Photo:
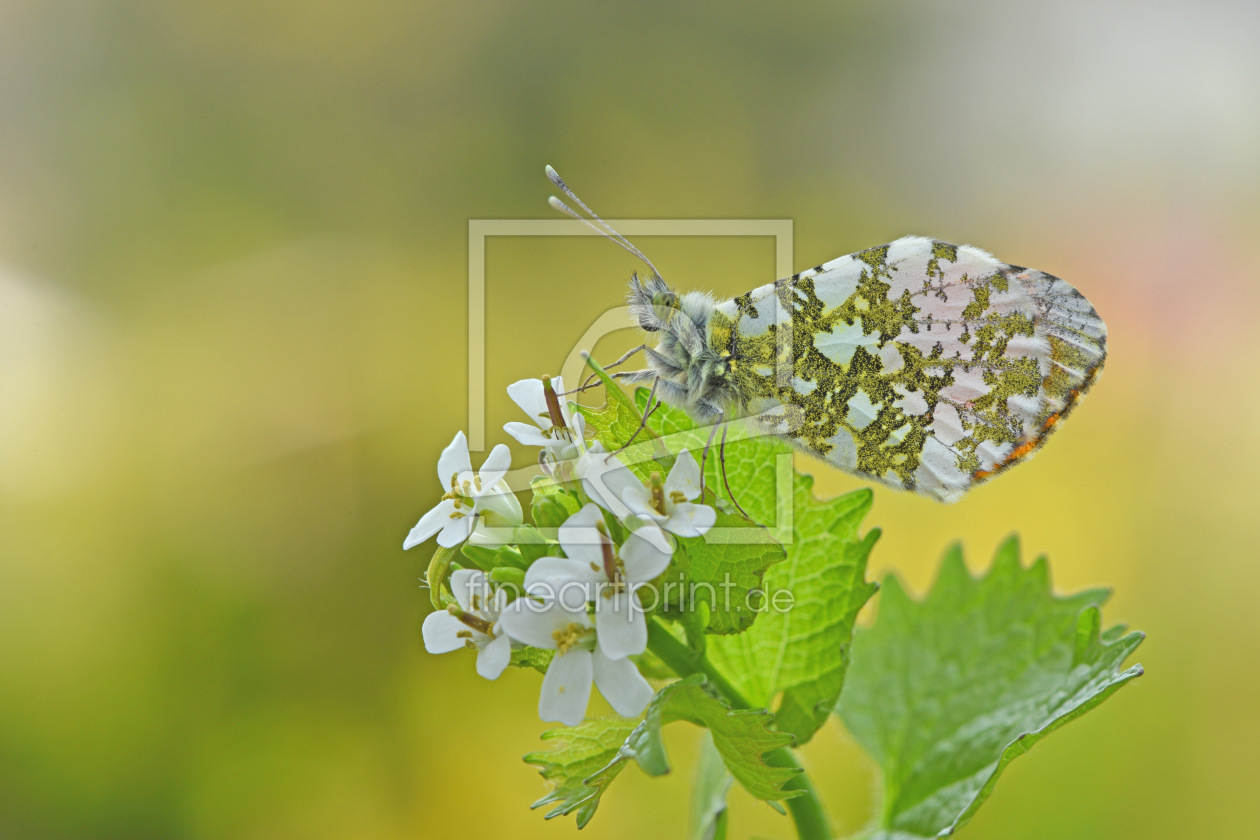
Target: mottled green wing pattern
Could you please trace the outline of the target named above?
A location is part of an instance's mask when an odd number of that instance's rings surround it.
[[[1068,283],[1041,271],[1005,264],[979,249],[908,236],[889,244],[846,256],[718,305],[707,326],[710,347],[730,356],[731,372],[744,414],[754,416],[800,448],[844,470],[945,501],[956,501],[971,487],[1032,454],[1066,416],[1095,379],[1105,357],[1106,328],[1090,303]]]

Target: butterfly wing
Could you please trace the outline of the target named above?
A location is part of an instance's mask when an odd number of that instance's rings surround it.
[[[1044,272],[1005,264],[979,249],[908,236],[886,245],[840,258],[719,305],[709,325],[710,345],[731,354],[732,375],[745,413],[758,416],[770,431],[840,468],[945,501],[956,501],[970,488],[1032,454],[1063,419],[1095,379],[1105,357],[1106,328],[1090,303],[1069,284]]]

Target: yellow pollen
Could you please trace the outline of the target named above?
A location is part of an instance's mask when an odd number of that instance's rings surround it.
[[[680,491],[672,491],[670,494],[670,501],[674,504],[680,504],[686,502],[686,496]]]
[[[580,642],[587,632],[587,628],[573,621],[563,628],[553,632],[552,637],[556,643],[559,654],[563,655]]]

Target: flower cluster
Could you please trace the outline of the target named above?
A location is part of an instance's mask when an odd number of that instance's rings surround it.
[[[679,540],[702,537],[716,522],[715,508],[696,502],[701,493],[701,472],[693,455],[683,450],[665,479],[653,471],[645,482],[597,441],[586,442],[584,417],[562,400],[563,381],[559,378],[515,382],[507,392],[534,423],[508,422],[504,430],[523,445],[538,448],[538,462],[555,488],[566,515],[551,537],[524,521],[522,509],[507,480],[510,458],[506,445],[495,446],[478,473],[472,470],[466,439],[461,431],[439,457],[438,474],[444,494],[438,505],[423,516],[403,543],[407,549],[436,536],[439,547],[452,551],[465,543],[487,549],[506,546],[505,563],[484,568],[457,568],[446,581],[429,579],[432,588],[448,585],[455,602],[427,617],[422,628],[426,649],[437,654],[468,647],[477,650],[477,672],[488,679],[497,679],[516,653],[528,647],[553,651],[542,685],[538,712],[543,720],[575,725],[583,720],[593,684],[620,715],[639,715],[654,693],[632,658],[644,653],[648,642],[647,617],[638,590],[668,572]],[[471,554],[465,548],[461,556],[500,557],[498,553]]]

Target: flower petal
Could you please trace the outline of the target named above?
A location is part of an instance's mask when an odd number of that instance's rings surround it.
[[[602,546],[608,539],[596,528],[603,523],[601,509],[595,504],[589,503],[580,510],[568,518],[558,529],[558,539],[567,557],[591,564],[602,569],[604,557]]]
[[[557,643],[553,634],[573,624],[589,628],[592,624],[583,604],[582,610],[569,610],[557,601],[540,602],[524,595],[505,607],[499,620],[499,624],[503,631],[516,640],[535,647],[556,649]]]
[[[716,510],[710,506],[687,502],[675,505],[669,518],[661,525],[664,529],[681,537],[688,538],[701,536],[713,527],[716,521]]]
[[[405,539],[403,546],[404,550],[411,548],[426,541],[443,529],[450,520],[450,515],[454,510],[454,502],[449,499],[443,499],[433,508],[424,514]]]
[[[469,542],[474,545],[496,548],[514,542],[518,533],[515,527],[498,527],[487,524],[486,516],[480,516],[475,527],[469,538]]]
[[[438,544],[443,547],[452,548],[459,545],[465,541],[471,532],[475,517],[464,513],[456,514],[452,512],[437,537]]]
[[[551,445],[553,441],[543,435],[542,430],[535,426],[520,422],[509,422],[502,428],[520,444],[527,446],[545,447]]]
[[[643,519],[655,522],[664,522],[669,518],[659,513],[651,505],[650,494],[646,497],[640,497],[631,490],[623,496],[622,500],[631,513]]]
[[[543,386],[542,379],[525,379],[513,383],[507,387],[507,392],[510,398],[525,412],[538,428],[545,429],[551,427]]]
[[[459,569],[452,573],[450,579],[450,588],[462,610],[481,614],[492,596],[492,589],[483,572],[471,569]]]
[[[603,598],[603,592],[595,601],[595,620],[598,646],[609,659],[618,659],[643,653],[647,644],[647,627],[646,618],[638,602],[626,588]]]
[[[511,467],[511,454],[509,448],[504,444],[497,444],[492,450],[483,463],[479,475],[481,486],[487,490],[500,482]]]
[[[599,506],[621,518],[628,514],[629,510],[614,491],[604,484],[603,477],[606,473],[624,466],[614,457],[610,457],[600,442],[595,442],[589,450],[581,454],[575,468],[576,477],[582,481],[584,490]]]
[[[494,593],[491,600],[486,606],[484,611],[489,620],[493,622],[497,622],[503,610],[508,602],[508,592],[503,588],[498,588]],[[496,629],[496,633],[500,632]]]
[[[471,464],[466,437],[461,430],[456,435],[451,444],[443,450],[439,458],[437,471],[440,484],[444,490],[451,490],[452,476],[457,476],[462,473],[471,472]]]
[[[623,500],[633,511],[638,506],[651,506],[651,492],[629,469],[618,462],[614,462],[615,466],[603,473],[603,482],[618,498]]]
[[[500,635],[480,650],[477,658],[476,669],[479,675],[490,680],[497,679],[510,662],[511,654],[511,639],[506,635]]]
[[[429,614],[422,623],[422,636],[425,647],[429,653],[438,654],[449,652],[465,647],[473,636],[460,634],[473,634],[474,632],[447,611],[440,610]]]
[[[593,655],[593,678],[601,693],[617,713],[626,717],[635,717],[642,713],[654,695],[654,690],[638,670],[633,661],[626,659],[613,660],[604,655],[597,649]]]
[[[544,721],[556,721],[571,727],[582,723],[589,700],[593,677],[592,653],[583,649],[575,648],[553,659],[543,680],[539,704],[539,716]]]
[[[519,500],[510,490],[505,482],[501,481],[498,484],[488,487],[476,497],[473,510],[484,518],[486,525],[493,528],[514,528],[522,524],[523,519],[522,510]]]
[[[525,593],[546,600],[559,600],[566,609],[576,611],[583,608],[594,597],[596,590],[594,584],[608,581],[602,568],[592,568],[590,563],[570,558],[543,557],[531,564],[525,575]]]
[[[653,523],[646,523],[631,534],[621,548],[620,554],[626,579],[633,582],[647,582],[657,577],[668,568],[673,552],[673,547],[658,526]]]
[[[692,501],[700,495],[700,473],[699,466],[689,450],[683,450],[678,456],[664,484],[665,495],[668,499],[675,491],[681,493],[688,502]]]

